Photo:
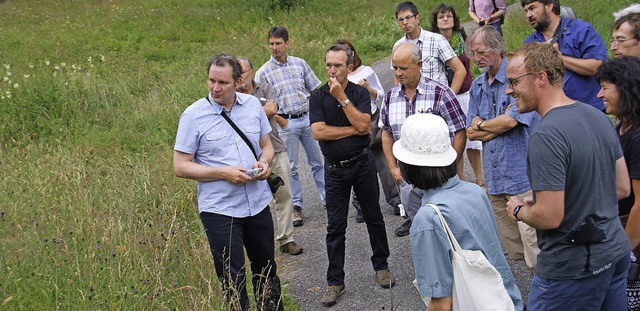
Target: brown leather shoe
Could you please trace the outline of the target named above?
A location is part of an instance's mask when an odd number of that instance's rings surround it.
[[[302,253],[303,251],[303,247],[297,244],[293,241],[289,242],[284,245],[280,246],[280,249],[282,253],[287,253],[291,255],[297,255]]]

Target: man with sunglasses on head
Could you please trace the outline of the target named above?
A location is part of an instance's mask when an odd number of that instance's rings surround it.
[[[473,31],[466,43],[466,51],[482,74],[473,81],[470,91],[470,103],[467,118],[467,137],[471,140],[478,140],[483,142],[483,167],[486,190],[490,200],[498,227],[500,239],[510,259],[515,260],[524,260],[530,269],[534,268],[539,250],[536,244],[536,231],[523,222],[513,222],[507,215],[506,204],[511,196],[531,196],[531,188],[526,175],[526,158],[527,146],[530,133],[540,120],[540,116],[535,112],[519,113],[515,106],[515,100],[506,94],[506,88],[510,82],[506,77],[507,61],[504,57],[506,49],[503,39],[497,30],[491,26],[483,26]],[[511,82],[517,83],[518,77]]]
[[[466,70],[463,64],[458,58],[446,39],[442,35],[422,29],[419,25],[421,17],[415,4],[408,1],[398,4],[395,12],[395,16],[400,27],[405,35],[394,44],[393,50],[402,43],[410,42],[416,44],[420,49],[422,53],[422,75],[448,85],[445,68],[445,64],[449,66],[455,74],[450,86],[454,93],[457,94],[463,84],[466,74]]]
[[[563,90],[568,97],[590,105],[602,111],[604,110],[604,105],[601,99],[597,98],[599,86],[594,77],[597,69],[607,58],[607,54],[604,42],[601,37],[591,24],[581,20],[564,18],[560,18],[560,5],[559,0],[520,0],[530,24],[535,30],[530,36],[525,39],[523,43],[536,42],[547,42],[555,47],[561,53],[563,64],[566,69],[563,84]]]

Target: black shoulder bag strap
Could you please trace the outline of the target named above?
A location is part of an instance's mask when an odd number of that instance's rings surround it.
[[[549,43],[552,45],[557,42],[562,35],[567,29],[571,20],[568,20],[566,25],[563,27],[562,26],[562,18],[561,20],[554,32],[554,34],[552,38]]]
[[[500,10],[497,8],[496,1],[494,0],[491,2],[493,3],[494,11],[493,13],[497,12]],[[500,15],[499,21],[500,19],[499,23],[502,24],[504,23],[504,13],[501,17]]]
[[[225,112],[223,107],[221,113],[222,117],[229,123],[236,132],[245,142],[251,150],[256,160],[259,160],[257,155],[253,147],[246,136],[244,134],[237,126],[228,116]],[[209,103],[213,106],[213,105],[210,100],[206,97],[205,97]]]

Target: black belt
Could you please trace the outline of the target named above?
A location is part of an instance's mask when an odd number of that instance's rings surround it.
[[[303,112],[298,114],[277,114],[280,116],[287,119],[294,119],[302,117],[307,114],[308,111]]]
[[[356,155],[346,160],[338,161],[334,161],[325,157],[326,161],[337,166],[344,167],[348,167],[352,165],[356,162],[361,158],[368,154],[368,149],[366,148],[360,152]]]

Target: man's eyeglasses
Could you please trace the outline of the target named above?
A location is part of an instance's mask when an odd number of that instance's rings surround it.
[[[417,16],[415,15],[409,15],[409,16],[397,18],[398,23],[408,22],[411,19]]]
[[[618,45],[625,42],[626,41],[631,40],[636,38],[628,38],[618,37],[616,38],[611,38],[609,42],[611,46],[612,45]]]
[[[484,51],[470,51],[466,53],[467,57],[471,58],[469,59],[473,59],[477,56],[475,55],[482,57],[486,56],[491,50],[492,49],[488,49]]]
[[[526,76],[536,74],[532,72],[529,72],[515,78],[507,79],[507,82],[509,86],[513,89],[518,83],[518,80]]]

